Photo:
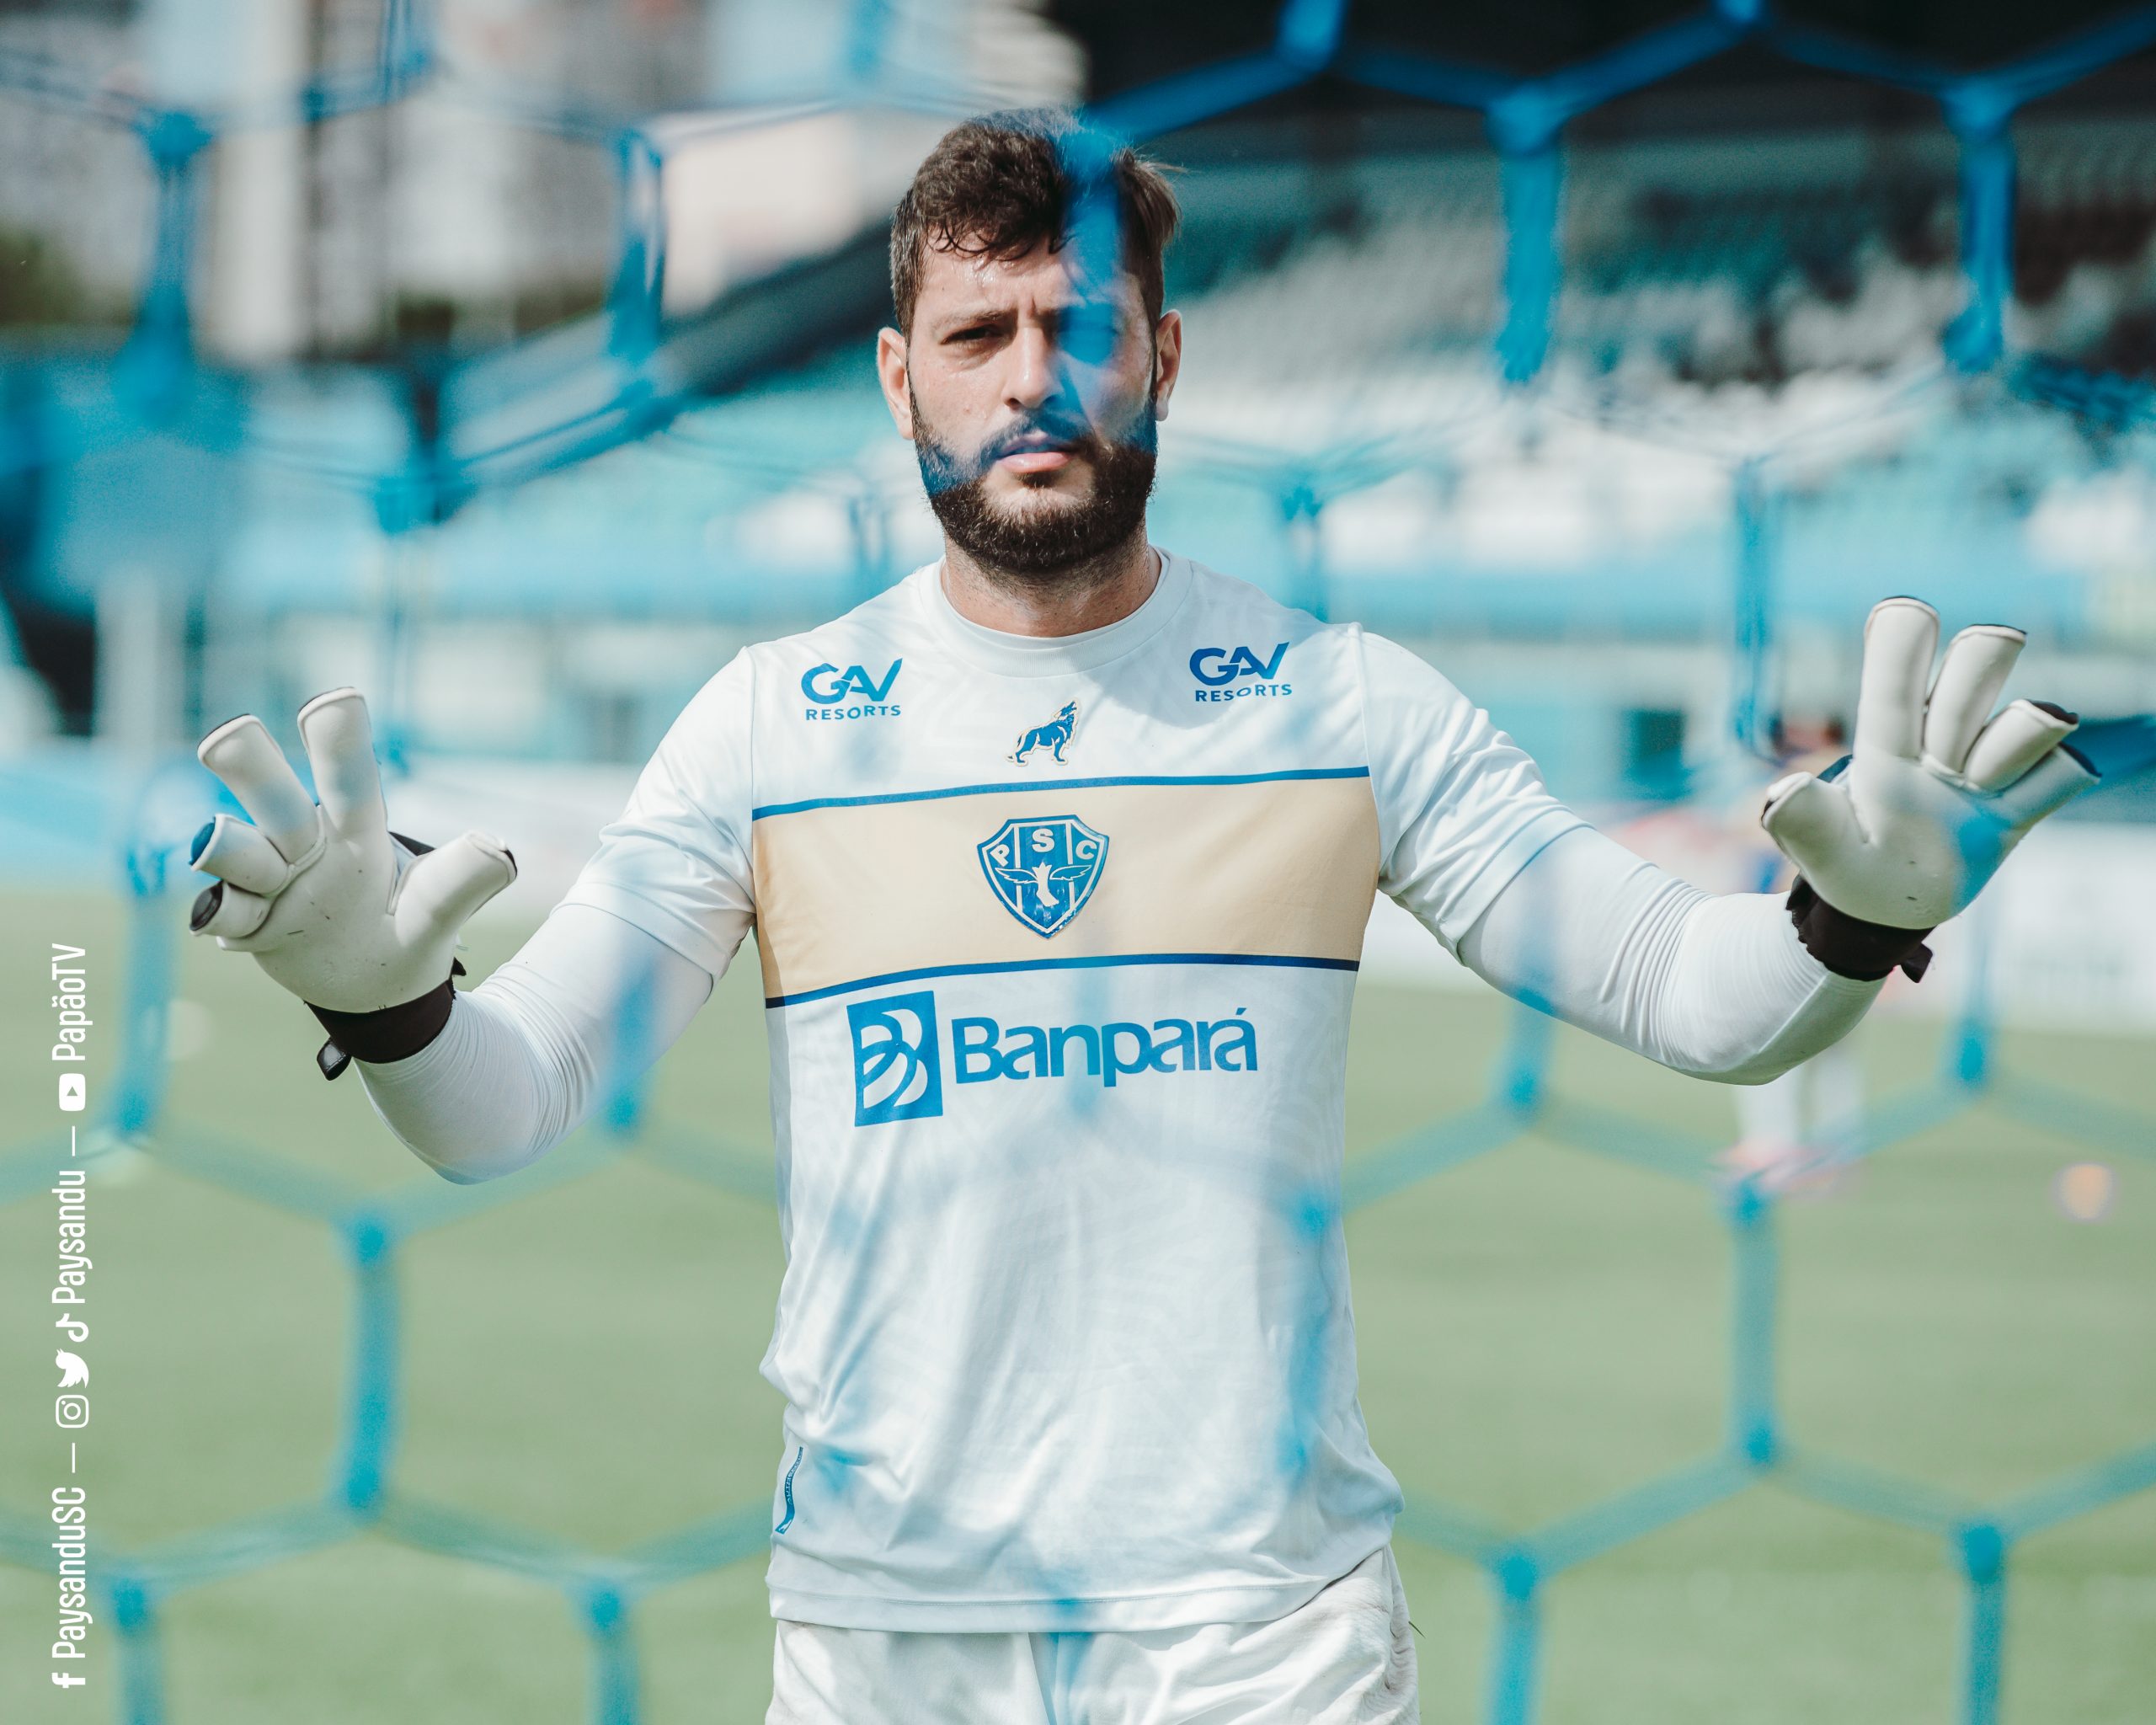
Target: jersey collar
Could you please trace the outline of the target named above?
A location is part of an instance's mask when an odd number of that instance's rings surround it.
[[[937,638],[958,657],[979,669],[1009,676],[1047,676],[1094,670],[1136,649],[1156,634],[1179,611],[1191,584],[1188,560],[1155,546],[1162,566],[1154,590],[1134,611],[1102,628],[1059,637],[1022,636],[989,628],[962,616],[952,605],[942,586],[941,559],[916,571],[910,579],[919,606]]]

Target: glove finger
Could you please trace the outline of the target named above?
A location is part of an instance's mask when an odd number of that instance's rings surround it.
[[[2023,632],[2004,626],[1983,625],[1963,629],[1950,643],[1926,707],[1923,747],[1925,761],[1949,774],[1962,774],[1970,747],[1985,723],[2026,639]]]
[[[215,937],[227,946],[244,940],[259,930],[270,914],[271,900],[219,880],[203,890],[196,898],[190,911],[190,932]]]
[[[2053,747],[2078,727],[2078,717],[2028,700],[2016,700],[1982,730],[1970,750],[1962,772],[1967,780],[1980,791],[1997,792],[2016,782]]]
[[[324,815],[334,832],[353,839],[378,829],[386,830],[387,818],[372,745],[371,724],[364,697],[358,691],[346,686],[316,696],[301,709],[298,723],[313,772]]]
[[[414,943],[439,931],[459,928],[476,910],[515,880],[517,870],[513,856],[497,837],[478,832],[468,832],[409,863],[401,879],[393,913],[400,934]]]
[[[291,878],[291,866],[257,827],[221,812],[196,834],[189,861],[193,868],[266,899],[281,891]]]
[[[2055,746],[2015,782],[1997,793],[1996,810],[2018,829],[2029,827],[2099,782],[2099,775],[2067,746]]]
[[[1919,754],[1929,675],[1938,636],[1938,614],[1927,604],[1913,597],[1897,596],[1876,605],[1867,621],[1853,750],[1858,754],[1874,752],[1913,760]]]
[[[1761,818],[1763,825],[1780,849],[1815,881],[1822,865],[1849,855],[1863,843],[1848,794],[1806,772],[1786,777],[1771,788]]]
[[[295,862],[312,852],[321,832],[320,817],[313,800],[259,718],[247,713],[213,729],[198,746],[198,759],[226,785],[266,838],[288,862]]]

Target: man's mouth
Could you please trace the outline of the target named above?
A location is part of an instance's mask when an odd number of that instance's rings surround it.
[[[1001,457],[996,465],[1008,471],[1023,473],[1038,473],[1056,470],[1066,465],[1072,458],[1070,451],[1059,448],[1041,448],[1017,451]]]
[[[1075,456],[1075,445],[1044,434],[1033,434],[1011,442],[994,464],[1007,471],[1025,473],[1054,471],[1068,464]]]

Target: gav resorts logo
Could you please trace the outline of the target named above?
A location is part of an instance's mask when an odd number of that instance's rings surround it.
[[[1011,819],[976,848],[984,873],[1000,903],[1022,924],[1044,937],[1052,937],[1075,918],[1091,896],[1104,868],[1108,840],[1074,815]]]
[[[846,1010],[852,1044],[856,1127],[940,1116],[943,1113],[941,1060],[934,994],[929,990],[851,1004]]]
[[[1267,697],[1292,695],[1292,685],[1277,680],[1289,643],[1278,642],[1264,658],[1250,646],[1200,648],[1193,653],[1188,662],[1190,672],[1202,686],[1193,692],[1198,702],[1219,702],[1252,696]]]
[[[1059,764],[1065,759],[1064,750],[1071,740],[1080,709],[1075,699],[1065,703],[1054,718],[1044,724],[1032,727],[1024,733],[1009,758],[1017,764],[1025,765],[1028,756],[1037,749],[1048,748]]]
[[[814,721],[900,716],[899,706],[889,699],[904,661],[895,659],[878,680],[858,663],[841,670],[829,662],[813,666],[803,674],[799,683],[803,694],[815,705],[805,709],[805,717]]]
[[[1167,1018],[1051,1026],[1001,1023],[988,1016],[957,1017],[950,1024],[955,1081],[961,1085],[1089,1076],[1107,1088],[1143,1074],[1252,1073],[1260,1070],[1257,1029],[1246,1007],[1219,1020]],[[939,1117],[945,1112],[937,1004],[933,991],[921,991],[849,1005],[855,1077],[855,1124],[862,1126]]]

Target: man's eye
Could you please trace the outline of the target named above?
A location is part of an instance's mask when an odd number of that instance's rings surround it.
[[[962,342],[985,339],[993,333],[987,326],[972,326],[951,334],[946,339],[954,342]]]
[[[1062,345],[1073,357],[1091,363],[1102,363],[1113,354],[1122,333],[1122,319],[1113,307],[1082,307],[1070,313],[1064,321],[1061,334]]]

